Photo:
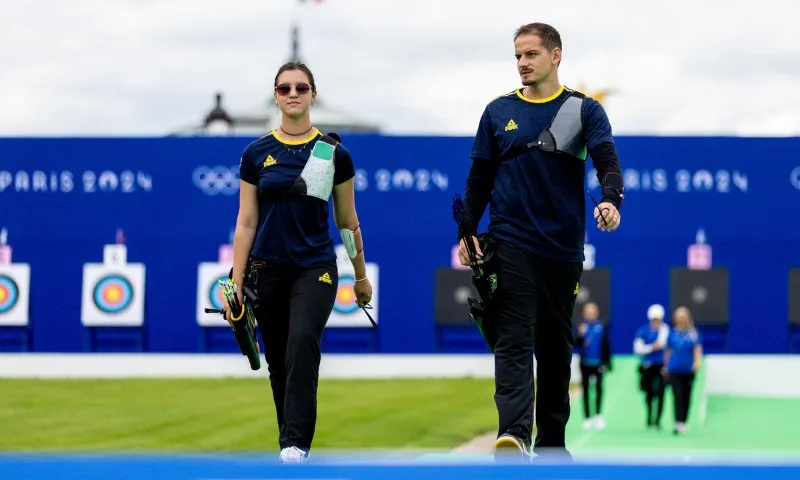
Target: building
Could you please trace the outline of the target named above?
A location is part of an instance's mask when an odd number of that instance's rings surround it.
[[[201,122],[177,129],[168,136],[194,136],[217,135],[259,136],[278,127],[280,120],[280,113],[274,105],[272,94],[268,95],[260,102],[248,109],[241,111],[229,111],[224,105],[222,92],[217,92],[214,97],[215,101],[214,105]],[[313,124],[324,132],[351,133],[381,133],[380,125],[360,119],[342,111],[331,107],[324,99],[318,96],[315,104],[312,108]],[[290,57],[293,61],[299,61],[299,29],[296,25],[292,30],[292,53]]]

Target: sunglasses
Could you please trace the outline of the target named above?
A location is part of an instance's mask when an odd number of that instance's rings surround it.
[[[305,95],[311,91],[311,86],[306,83],[299,83],[295,85],[295,89],[298,95]],[[292,86],[288,84],[280,84],[275,87],[277,93],[282,96],[286,96],[290,94]]]

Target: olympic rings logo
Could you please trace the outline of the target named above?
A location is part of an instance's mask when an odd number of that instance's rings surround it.
[[[232,167],[218,166],[213,167],[205,166],[197,167],[192,174],[192,178],[195,185],[206,195],[213,196],[220,194],[225,195],[235,195],[239,190],[239,179],[238,166]]]

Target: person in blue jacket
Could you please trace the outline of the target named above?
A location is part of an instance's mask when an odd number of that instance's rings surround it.
[[[640,375],[640,390],[645,393],[646,413],[646,422],[647,428],[654,428],[660,431],[660,422],[663,410],[665,387],[665,380],[662,373],[664,366],[664,350],[666,346],[669,334],[669,328],[664,321],[665,313],[664,307],[659,304],[653,304],[648,308],[647,315],[649,322],[638,329],[636,333],[633,345],[634,352],[640,359],[639,371]]]
[[[702,339],[695,327],[690,311],[685,307],[679,307],[673,311],[673,326],[668,338],[665,354],[665,374],[674,396],[675,418],[674,435],[680,435],[687,433],[686,423],[688,418],[695,375],[702,363]]]
[[[603,377],[604,373],[611,370],[611,352],[609,336],[609,326],[600,320],[598,306],[593,302],[587,302],[583,307],[583,322],[579,325],[575,341],[576,351],[580,358],[580,366],[583,395],[584,418],[583,429],[588,430],[594,428],[598,430],[604,430],[606,424],[601,414],[601,409],[603,393]],[[595,392],[594,414],[591,413],[590,388],[592,378],[594,382]]]

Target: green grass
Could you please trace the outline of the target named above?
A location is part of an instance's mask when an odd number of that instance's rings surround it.
[[[64,380],[2,379],[0,383],[0,451],[170,451],[191,452],[214,451],[273,451],[277,449],[277,426],[269,382],[262,379]],[[449,448],[496,428],[496,413],[493,399],[494,387],[492,379],[393,380],[322,380],[320,384],[315,448],[349,449],[354,448]]]

